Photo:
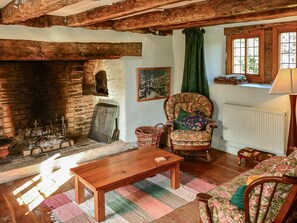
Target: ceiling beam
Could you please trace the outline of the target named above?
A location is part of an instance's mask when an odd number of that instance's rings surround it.
[[[223,1],[217,0],[213,0],[211,1],[207,1],[188,6],[176,8],[165,10],[161,12],[153,12],[145,14],[135,16],[119,20],[114,22],[114,30],[124,31],[134,29],[139,29],[151,27],[155,27],[167,25],[172,25],[183,24],[192,22],[205,21],[211,19],[216,19],[225,17],[236,16],[253,13],[258,13],[270,10],[271,9],[277,9],[288,8],[297,6],[296,0],[269,0],[271,1],[263,0],[259,0],[251,2],[250,0],[227,0]]]
[[[132,14],[148,10],[154,8],[162,6],[180,2],[184,2],[186,0],[125,0],[127,1],[122,1],[109,6],[95,8],[95,9],[73,15],[67,16],[67,22],[68,26],[84,26],[97,23]]]
[[[27,20],[23,22],[19,22],[18,25],[23,25],[28,26],[41,28],[45,28],[55,26],[65,26],[67,25],[66,21],[66,17],[55,16],[45,15],[40,17]]]
[[[293,7],[291,8],[286,8],[274,10],[270,10],[265,12],[256,13],[252,13],[241,15],[232,16],[214,19],[204,20],[202,21],[192,22],[174,25],[168,26],[166,26],[155,27],[152,29],[160,31],[173,30],[189,28],[198,27],[204,27],[209,26],[226,24],[235,23],[245,22],[256,21],[273,19],[292,16],[297,16],[297,7]]]
[[[27,26],[42,28],[46,28],[54,26],[67,26],[66,17],[56,16],[46,15],[36,18],[32,19],[22,22],[18,23],[18,25],[22,25]],[[98,23],[91,25],[82,27],[80,28],[84,28],[94,30],[112,30],[113,28],[113,22],[111,21],[105,21],[107,22]]]
[[[22,3],[23,4],[15,5],[15,1],[10,2],[10,3],[3,8],[2,9],[2,23],[5,24],[11,24],[20,22],[24,21],[45,15],[45,14],[56,10],[69,5],[82,1],[83,0],[66,0],[68,1],[62,0],[27,0]]]
[[[99,43],[86,43],[64,42],[45,42],[41,41],[19,40],[0,40],[0,61],[40,61],[61,60],[65,61],[70,60],[81,60],[104,59],[114,59],[119,58],[123,56],[142,56],[142,43],[138,42],[107,43],[103,42]]]

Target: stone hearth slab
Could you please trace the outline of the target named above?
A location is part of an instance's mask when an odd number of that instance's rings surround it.
[[[71,168],[75,166],[80,163],[100,158],[105,156],[114,154],[136,148],[136,143],[127,143],[120,140],[114,142],[110,144],[102,143],[95,141],[85,137],[80,139],[74,146],[57,150],[42,154],[42,156],[29,156],[25,157],[21,156],[13,158],[10,163],[0,166],[0,184],[4,183],[21,178],[41,173],[44,171],[48,172],[54,170],[61,168]]]

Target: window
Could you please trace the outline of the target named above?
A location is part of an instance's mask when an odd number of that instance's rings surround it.
[[[280,43],[279,41],[280,47],[279,46],[280,51],[279,53],[280,57],[280,69],[291,68],[296,68],[296,32],[282,32],[284,33],[280,33]]]
[[[257,38],[248,38],[234,39],[233,42],[233,72],[231,73],[246,74],[259,74],[259,38],[255,37]]]
[[[263,70],[264,58],[263,53],[264,55],[264,32],[259,31],[246,35],[231,35],[227,36],[227,74],[245,74],[250,82],[264,82],[263,78],[264,74]]]
[[[297,25],[295,24],[287,24],[289,25],[275,26],[273,29],[273,56],[274,54],[273,63],[273,76],[275,77],[277,74],[279,69],[291,68],[295,68],[297,67],[296,50],[297,38]]]

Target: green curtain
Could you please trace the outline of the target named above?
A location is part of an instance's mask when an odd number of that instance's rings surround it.
[[[181,32],[186,35],[185,53],[184,72],[181,92],[195,92],[203,95],[209,98],[209,90],[206,72],[205,60],[204,55],[204,36],[205,30],[198,28],[193,28],[189,29],[186,29]]]

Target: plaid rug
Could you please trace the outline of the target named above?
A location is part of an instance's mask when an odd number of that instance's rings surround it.
[[[180,174],[181,184],[180,188],[175,190],[170,187],[170,172],[166,172],[139,182],[105,193],[106,220],[103,222],[122,223],[141,223],[150,222],[159,218],[188,203],[196,198],[197,193],[202,192],[206,192],[216,187],[216,185],[211,184],[203,180],[196,178],[185,173]],[[51,215],[53,222],[58,223],[62,222],[65,223],[95,223],[94,214],[94,201],[92,193],[85,189],[85,202],[79,205],[75,203],[75,190],[73,189],[62,193],[58,194],[45,199],[42,204],[43,207],[47,207],[51,209]]]

